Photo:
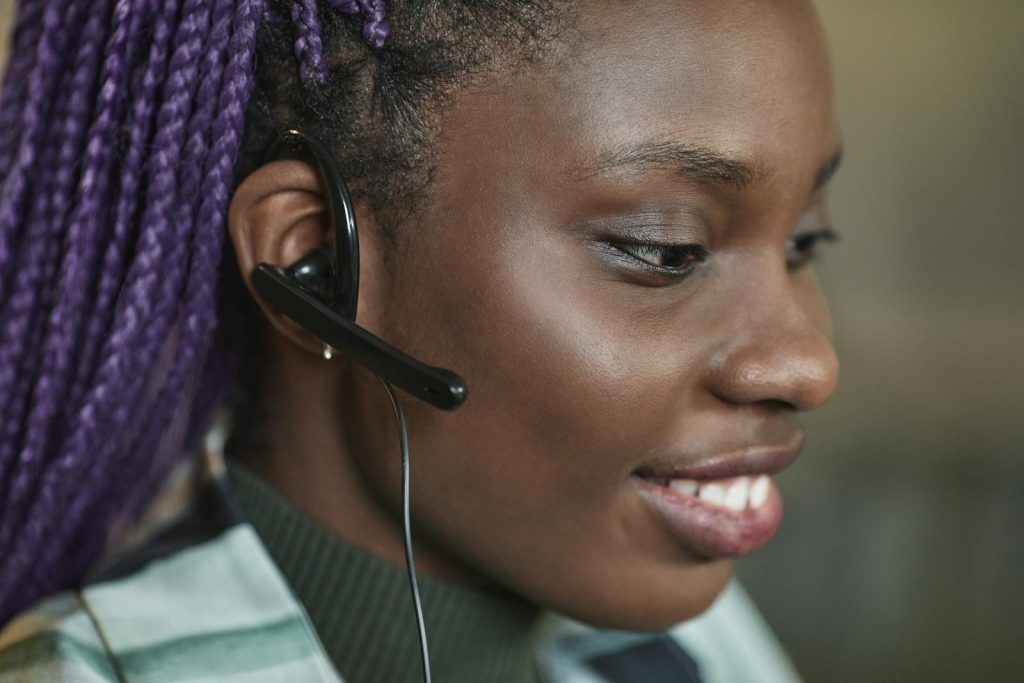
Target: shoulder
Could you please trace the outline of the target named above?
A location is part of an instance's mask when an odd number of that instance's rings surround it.
[[[800,683],[800,677],[757,608],[737,581],[733,579],[707,612],[665,632],[652,634],[598,630],[560,616],[551,616],[545,625],[539,661],[550,679],[574,683],[594,683],[645,680],[702,683]]]
[[[236,515],[219,482],[210,482],[190,512],[108,567],[80,589],[53,595],[0,630],[0,680],[25,682],[160,680],[168,683],[228,680],[263,681],[296,680],[329,683],[340,683],[302,609],[264,549],[252,526]]]

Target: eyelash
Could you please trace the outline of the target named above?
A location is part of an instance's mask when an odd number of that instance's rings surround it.
[[[702,245],[689,243],[683,244],[644,243],[638,242],[610,242],[610,246],[627,256],[643,269],[656,274],[682,279],[689,275],[693,270],[710,256],[710,252]],[[674,260],[681,258],[685,259],[684,265],[668,266],[663,263],[657,263],[644,256],[649,254],[663,255],[662,261]]]
[[[821,242],[836,243],[841,237],[832,227],[826,227],[818,230],[793,236],[787,241],[787,266],[790,270],[796,270],[817,259],[819,255],[818,248]],[[798,257],[791,260],[788,256],[791,251],[796,253]]]
[[[707,260],[711,253],[700,244],[677,244],[626,242],[609,242],[613,248],[629,257],[642,268],[651,272],[679,279],[689,276],[696,267]],[[793,236],[787,242],[787,269],[796,270],[819,258],[818,248],[822,241],[833,243],[840,239],[840,235],[830,226],[822,229]],[[680,259],[685,259],[685,264],[674,266],[665,265],[664,261]],[[646,257],[653,254],[663,256],[658,263]],[[790,254],[796,255],[790,259]]]

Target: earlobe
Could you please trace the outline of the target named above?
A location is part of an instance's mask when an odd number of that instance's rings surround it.
[[[284,267],[297,261],[316,247],[332,239],[327,205],[316,170],[307,163],[297,160],[282,160],[265,164],[248,176],[239,184],[229,206],[227,226],[242,278],[250,292],[274,328],[304,348],[318,354],[322,346],[315,337],[268,306],[255,292],[250,275],[257,264],[268,263]]]

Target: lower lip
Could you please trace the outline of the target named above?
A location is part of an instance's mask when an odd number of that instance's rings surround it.
[[[635,476],[641,494],[649,503],[651,507],[664,521],[672,534],[680,543],[699,554],[709,558],[735,557],[749,553],[768,542],[780,528],[783,514],[782,500],[773,480],[766,501],[759,507],[736,511],[710,504],[694,496],[679,493],[666,486]]]

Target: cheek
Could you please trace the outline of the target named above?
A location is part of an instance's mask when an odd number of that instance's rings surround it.
[[[454,276],[432,286],[432,296],[415,302],[417,324],[446,331],[443,345],[435,345],[436,359],[463,375],[469,387],[469,401],[453,415],[418,410],[416,444],[422,459],[430,459],[430,480],[419,492],[445,511],[436,517],[470,553],[489,553],[499,533],[510,553],[530,552],[559,562],[619,543],[618,549],[634,551],[638,536],[625,540],[624,518],[636,517],[635,502],[625,493],[631,472],[677,420],[694,369],[686,336],[642,319],[630,306],[629,289],[597,277],[588,251],[557,236],[535,237],[531,240],[499,240],[471,249],[483,257],[463,260]]]
[[[540,237],[530,243],[491,246],[487,251],[496,257],[467,266],[460,288],[440,294],[454,333],[449,338],[470,387],[470,401],[465,410],[466,426],[479,448],[491,453],[505,474],[529,479],[532,486],[543,486],[566,477],[573,479],[572,492],[583,498],[591,484],[607,491],[630,474],[631,464],[664,420],[658,409],[669,410],[687,368],[679,360],[682,348],[668,349],[652,326],[641,324],[623,302],[610,295],[618,285],[596,278],[586,250],[553,237]],[[464,292],[475,292],[468,306]]]

